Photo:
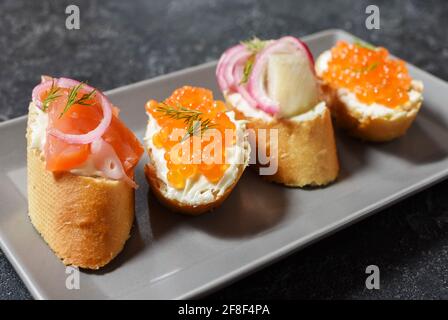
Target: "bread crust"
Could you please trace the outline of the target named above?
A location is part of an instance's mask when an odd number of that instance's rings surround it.
[[[240,165],[238,175],[233,184],[221,195],[216,197],[214,201],[212,202],[196,205],[194,205],[183,203],[175,199],[171,199],[165,196],[163,191],[166,186],[165,182],[158,178],[156,170],[154,165],[150,163],[145,165],[145,174],[151,190],[158,200],[167,207],[171,210],[175,212],[193,216],[200,215],[213,209],[219,207],[230,194],[233,189],[240,178],[244,170],[244,165]]]
[[[259,138],[258,129],[278,129],[278,169],[274,175],[263,175],[264,179],[292,187],[319,186],[323,186],[332,182],[337,178],[339,170],[339,165],[334,134],[329,110],[326,107],[323,113],[309,120],[298,121],[285,118],[274,119],[268,123],[264,120],[246,116],[228,101],[229,106],[235,111],[237,118],[246,120],[248,129],[253,129],[255,133],[255,142],[258,150],[261,148],[266,148],[268,154],[276,155],[270,151],[270,140],[266,138],[266,145]],[[256,165],[258,168],[262,166],[258,158]]]
[[[28,212],[33,225],[54,252],[62,261],[66,265],[74,265],[82,268],[97,269],[109,263],[123,248],[125,243],[129,236],[134,217],[134,189],[122,181],[109,180],[103,178],[79,176],[67,172],[53,173],[45,169],[45,161],[40,150],[30,147],[30,124],[36,116],[30,111],[28,119],[27,140]]]
[[[373,142],[384,142],[392,140],[404,135],[412,124],[417,115],[422,103],[422,99],[406,107],[406,110],[400,108],[392,109],[398,112],[406,112],[405,116],[388,118],[384,117],[378,117],[366,116],[358,112],[355,112],[338,97],[337,89],[333,88],[320,77],[319,80],[323,97],[330,109],[332,115],[337,125],[347,131],[347,133],[362,140]],[[411,85],[413,90],[422,93],[424,88],[414,80]]]

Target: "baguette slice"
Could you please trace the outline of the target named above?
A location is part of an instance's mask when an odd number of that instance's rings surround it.
[[[286,36],[276,40],[262,41],[256,38],[243,44],[246,46],[237,45],[227,50],[220,58],[216,72],[218,83],[223,94],[230,107],[237,112],[239,119],[247,120],[250,131],[252,147],[256,152],[256,165],[259,169],[259,174],[269,180],[292,187],[321,186],[328,184],[337,178],[339,167],[334,134],[329,110],[321,100],[319,85],[315,75],[313,57],[306,44],[299,39],[291,36]],[[240,59],[245,59],[242,69]],[[254,57],[253,48],[259,48],[261,44],[261,49],[256,49]]]
[[[122,249],[129,236],[134,217],[134,189],[124,182],[94,177],[79,176],[66,172],[54,174],[45,169],[45,162],[42,153],[39,149],[31,147],[30,138],[30,127],[37,115],[30,105],[28,118],[27,137],[28,214],[33,225],[54,252],[62,261],[66,265],[73,265],[88,269],[97,269],[109,263]]]
[[[330,112],[323,102],[318,104],[312,109],[306,113],[292,118],[275,118],[260,114],[261,111],[247,112],[250,107],[241,108],[241,103],[225,94],[228,104],[237,113],[237,119],[246,119],[248,129],[253,129],[255,140],[250,142],[259,150],[261,148],[277,162],[278,169],[274,175],[262,175],[268,180],[292,187],[323,186],[332,182],[338,177],[339,167],[336,146]],[[265,143],[259,138],[258,129],[278,129],[278,152],[270,150],[272,145],[268,138]],[[263,167],[257,156],[257,167]]]
[[[409,93],[412,98],[404,105],[393,108],[387,108],[388,112],[375,114],[370,106],[358,102],[354,102],[356,98],[353,94],[344,89],[338,89],[334,88],[324,81],[321,76],[324,71],[323,65],[325,65],[328,58],[329,50],[320,55],[316,62],[316,74],[320,77],[320,81],[323,97],[329,107],[334,118],[338,126],[345,129],[349,134],[362,140],[374,142],[384,142],[392,140],[404,135],[415,120],[423,101],[423,82],[414,80],[413,79]]]
[[[218,207],[225,201],[241,177],[248,163],[242,164],[238,166],[238,170],[235,178],[233,182],[221,195],[215,194],[212,201],[204,202],[198,204],[194,204],[184,201],[180,201],[174,198],[170,197],[167,184],[158,176],[156,166],[152,156],[152,150],[150,147],[148,150],[150,161],[145,167],[145,173],[152,192],[158,200],[174,212],[190,215],[199,215]],[[250,151],[248,142],[245,143],[245,151],[248,160]]]
[[[236,120],[234,112],[226,112],[228,117],[235,125],[235,130],[236,140],[234,144],[226,147],[228,166],[220,180],[215,183],[209,182],[207,178],[201,174],[197,174],[187,178],[183,189],[177,189],[169,184],[168,179],[168,168],[166,160],[166,151],[154,145],[154,136],[162,129],[151,113],[147,112],[149,118],[145,138],[146,148],[149,155],[149,162],[145,167],[145,173],[151,189],[159,201],[175,212],[191,215],[199,215],[219,206],[229,195],[237,183],[249,162],[250,152],[250,146],[247,135],[245,122]],[[178,90],[186,90],[194,92],[196,90],[205,90],[201,88],[184,87]],[[222,143],[226,143],[224,135]]]

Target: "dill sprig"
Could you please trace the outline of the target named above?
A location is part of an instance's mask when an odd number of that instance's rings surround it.
[[[243,70],[243,76],[240,82],[240,85],[245,84],[248,82],[250,74],[251,74],[253,67],[255,59],[255,56],[252,56],[248,58],[248,59],[245,63]]]
[[[180,142],[182,142],[186,140],[191,136],[196,136],[200,134],[202,135],[205,131],[211,128],[215,127],[215,124],[212,124],[210,119],[205,119],[207,120],[197,120],[192,123],[193,124],[188,124],[187,132]]]
[[[266,46],[267,42],[267,41],[260,40],[260,39],[254,36],[252,39],[241,41],[240,43],[243,45],[250,51],[254,54],[255,54],[261,51]]]
[[[71,88],[70,92],[69,93],[67,101],[65,106],[59,117],[60,119],[70,108],[70,107],[76,104],[87,106],[93,105],[87,101],[95,96],[96,91],[94,88],[90,93],[86,93],[82,95],[78,100],[77,98],[78,94],[84,84],[83,82],[82,82],[77,85]]]
[[[355,45],[359,47],[364,48],[371,50],[376,50],[376,47],[366,42],[359,39],[355,39],[353,43]],[[378,66],[378,62],[374,62],[368,66],[355,71],[360,73],[363,72],[369,72],[375,70]]]
[[[209,118],[204,120],[202,116],[203,114],[201,111],[189,109],[179,104],[175,107],[162,102],[158,106],[155,111],[161,113],[165,116],[174,119],[179,120],[183,120],[187,127],[185,136],[182,138],[181,142],[185,141],[191,136],[202,134],[207,130],[215,126]]]
[[[252,54],[247,60],[244,66],[243,71],[243,76],[240,82],[240,84],[246,84],[252,71],[255,59],[255,55],[261,51],[266,46],[267,42],[259,39],[260,38],[254,37],[253,38],[249,40],[241,41],[241,44],[245,46]]]
[[[60,89],[56,86],[55,85],[54,79],[53,78],[52,84],[48,93],[42,104],[42,109],[44,112],[47,111],[48,108],[51,102],[52,102],[61,96],[59,93],[58,95],[58,93]]]
[[[376,47],[371,44],[366,42],[359,39],[356,39],[354,42],[355,45],[360,47],[372,50],[376,50]]]
[[[198,118],[202,113],[201,111],[189,109],[189,108],[184,107],[178,103],[177,107],[172,106],[163,102],[161,103],[160,103],[156,109],[156,111],[162,113],[166,116],[170,118],[179,120],[180,119],[191,121],[196,121]]]
[[[378,66],[379,65],[378,62],[374,62],[369,65],[361,68],[360,68],[353,70],[357,73],[361,73],[368,72],[375,70]]]
[[[378,66],[378,62],[373,62],[372,64],[368,66],[367,71],[369,72],[375,70]]]

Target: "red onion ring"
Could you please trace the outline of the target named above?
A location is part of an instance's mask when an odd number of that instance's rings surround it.
[[[89,144],[101,137],[110,125],[112,118],[112,106],[108,99],[99,91],[89,85],[83,84],[80,90],[82,92],[89,92],[96,90],[96,94],[99,98],[103,114],[103,118],[102,119],[96,128],[84,134],[79,135],[77,134],[66,134],[55,128],[50,128],[48,133],[58,138],[59,139],[71,144]],[[58,79],[53,79],[45,81],[34,88],[32,94],[32,101],[40,108],[42,108],[42,102],[40,99],[40,95],[44,90],[48,90],[54,82],[59,87],[68,89],[80,84],[80,82],[78,81],[66,78],[62,78]]]
[[[218,62],[216,71],[216,75],[219,87],[223,91],[227,90],[229,86],[225,80],[223,74],[224,67],[228,64],[227,63],[229,56],[233,54],[233,53],[237,48],[237,46],[233,46],[225,51],[221,56]]]
[[[240,85],[239,81],[236,80],[234,76],[234,72],[237,65],[247,60],[251,55],[252,54],[248,51],[246,49],[243,45],[239,45],[237,50],[234,53],[234,54],[230,56],[227,62],[227,64],[224,68],[223,72],[224,78],[228,85],[229,85],[229,89],[234,90]]]
[[[283,51],[287,47],[285,43],[279,40],[270,44],[261,51],[257,56],[254,63],[251,74],[249,78],[248,87],[249,92],[251,95],[257,102],[258,107],[264,111],[271,114],[276,114],[279,110],[279,106],[277,101],[275,101],[269,97],[264,88],[264,81],[263,77],[268,59],[269,55],[275,52]]]
[[[32,100],[35,105],[42,110],[43,106],[42,102],[40,99],[40,95],[41,93],[50,89],[53,83],[53,80],[47,79],[49,80],[44,80],[44,78],[42,78],[43,81],[33,89],[32,94]],[[55,83],[56,86],[57,84],[57,79],[54,79]]]
[[[41,75],[41,82],[45,82],[46,81],[54,79],[50,76],[45,75]]]
[[[240,84],[242,77],[244,68],[244,64],[251,55],[244,45],[240,44],[226,50],[219,60],[216,71],[218,83],[222,91],[238,91],[250,106],[260,109],[268,113],[273,114],[277,113],[279,109],[278,103],[269,97],[264,88],[263,78],[269,55],[275,52],[291,52],[291,50],[298,50],[305,54],[310,62],[310,67],[314,74],[314,59],[307,45],[297,38],[290,36],[285,36],[269,44],[256,56],[247,87]]]
[[[314,62],[311,54],[308,48],[299,40],[291,36],[287,36],[275,41],[263,49],[257,56],[249,79],[248,88],[250,94],[257,102],[257,106],[264,111],[271,114],[276,114],[279,110],[278,102],[270,98],[266,92],[264,87],[263,78],[269,55],[278,52],[290,52],[296,49],[303,52],[311,62],[310,67],[314,70],[313,66]]]
[[[222,91],[226,91],[230,89],[235,90],[240,93],[243,97],[254,109],[257,105],[256,101],[251,97],[249,93],[244,86],[240,84],[242,77],[244,66],[244,62],[249,58],[251,54],[244,46],[240,44],[233,47],[225,51],[220,60],[217,67],[216,73],[219,85]]]
[[[63,78],[59,78],[58,82],[58,86],[62,88],[70,89],[80,84],[80,82],[76,80],[71,79],[61,77]],[[81,88],[80,91],[83,92],[90,92],[94,90],[98,91],[96,92],[100,94],[102,93],[95,89],[95,88],[84,83],[83,83]]]
[[[103,117],[98,126],[94,129],[90,131],[85,134],[66,134],[59,130],[54,128],[50,128],[48,133],[70,144],[87,144],[91,143],[101,137],[110,125],[112,118],[112,113],[111,106],[106,98],[101,94],[99,94],[101,107],[103,112]]]
[[[288,41],[293,44],[300,50],[301,50],[305,53],[308,58],[308,59],[310,62],[310,66],[314,74],[315,69],[314,67],[315,63],[314,58],[309,48],[304,42],[297,38],[290,36],[285,36],[278,40],[279,41]]]
[[[244,61],[240,61],[238,65],[235,67],[234,72],[234,78],[237,83],[236,88],[236,89],[250,106],[254,108],[257,108],[257,102],[250,94],[245,87],[246,86],[240,85],[242,79],[244,67]]]

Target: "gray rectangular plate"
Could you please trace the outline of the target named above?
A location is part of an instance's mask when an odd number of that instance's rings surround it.
[[[142,160],[136,174],[140,187],[137,192],[136,219],[131,236],[122,253],[107,267],[97,272],[81,272],[79,290],[67,290],[65,268],[47,246],[31,225],[27,216],[25,135],[26,116],[0,124],[0,242],[3,250],[35,298],[42,299],[146,298],[151,299],[176,299],[193,297],[207,293],[295,251],[360,219],[446,177],[448,173],[448,110],[445,105],[448,100],[448,83],[410,65],[411,75],[425,83],[425,101],[418,118],[406,136],[390,143],[377,145],[362,143],[338,133],[337,140],[341,166],[340,178],[334,185],[320,189],[306,190],[286,188],[265,182],[248,169],[227,201],[218,210],[199,217],[187,217],[174,214],[161,207],[149,193],[142,169],[148,158]],[[113,103],[121,107],[123,119],[142,139],[146,122],[144,104],[149,98],[163,99],[177,87],[187,84],[211,88],[220,97],[215,81],[215,62],[112,90],[107,93]],[[351,40],[352,36],[342,31],[328,30],[304,38],[316,56],[333,45],[339,39]]]

